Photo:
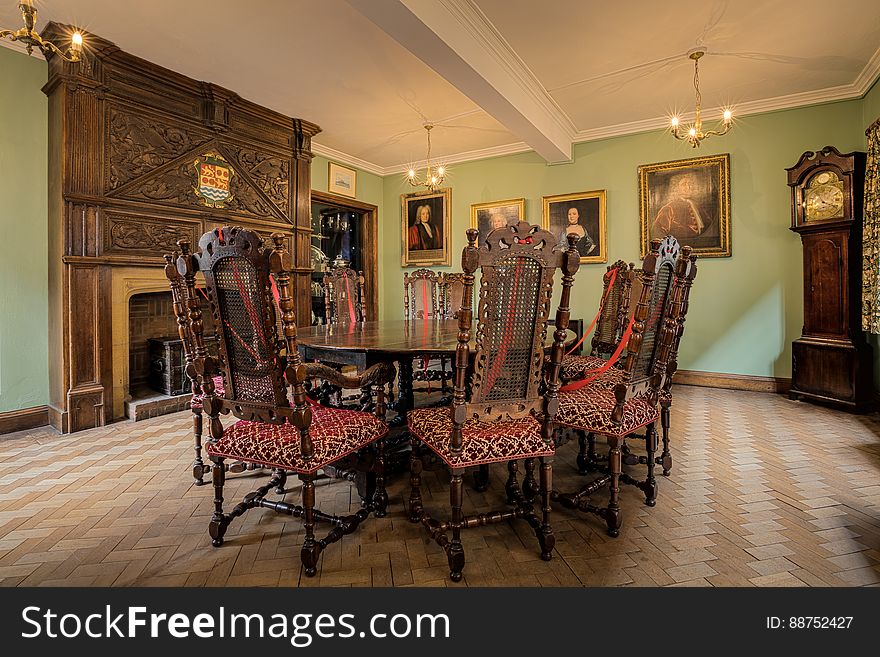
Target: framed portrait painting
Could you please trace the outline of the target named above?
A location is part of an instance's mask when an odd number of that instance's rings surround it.
[[[515,225],[520,221],[525,221],[525,198],[518,198],[471,205],[471,228],[476,228],[479,234],[478,241],[478,246],[483,245],[489,232],[500,227]]]
[[[405,194],[401,195],[402,255],[401,266],[451,265],[450,235],[451,189],[445,188],[434,192]]]
[[[696,254],[705,257],[729,257],[731,253],[730,232],[730,192],[729,153],[639,166],[639,191],[641,255],[646,256],[651,239],[672,235],[683,245],[690,245]]]
[[[356,198],[356,170],[341,166],[333,162],[329,162],[328,177],[328,191],[334,193],[352,198]]]
[[[557,236],[561,244],[567,244],[567,234],[574,233],[580,237],[577,245],[581,263],[607,263],[606,234],[606,190],[592,191],[543,197],[542,226]]]

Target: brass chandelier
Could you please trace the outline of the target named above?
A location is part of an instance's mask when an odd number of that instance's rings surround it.
[[[696,98],[695,115],[694,122],[685,128],[682,127],[678,116],[673,116],[670,121],[671,134],[677,139],[687,141],[693,148],[697,148],[703,140],[711,136],[721,136],[728,133],[732,125],[733,116],[731,109],[725,109],[722,114],[722,122],[718,130],[703,131],[702,114],[701,104],[702,100],[699,84],[699,78],[698,61],[706,52],[697,50],[688,55],[694,62],[694,85]]]
[[[430,123],[426,123],[424,127],[427,133],[427,145],[426,168],[424,180],[418,180],[416,176],[417,175],[414,167],[410,168],[407,173],[407,179],[410,184],[415,187],[425,187],[429,192],[434,192],[444,181],[447,170],[443,165],[438,166],[436,170],[432,168],[431,159],[431,138],[430,131],[434,126]]]
[[[32,0],[19,0],[19,8],[25,25],[17,31],[0,29],[0,38],[8,38],[12,41],[20,41],[26,45],[26,52],[30,55],[35,47],[40,49],[46,55],[53,53],[70,62],[79,62],[82,52],[83,38],[80,32],[76,31],[72,34],[70,46],[65,52],[49,41],[43,39],[34,29],[37,17],[37,11]]]

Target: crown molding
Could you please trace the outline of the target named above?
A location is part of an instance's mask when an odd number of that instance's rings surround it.
[[[388,175],[389,169],[368,161],[330,147],[311,141],[311,147],[312,153],[340,163],[349,165],[370,173],[380,176]]]
[[[878,48],[853,83],[854,86],[861,90],[861,96],[867,93],[880,76],[880,46]]]

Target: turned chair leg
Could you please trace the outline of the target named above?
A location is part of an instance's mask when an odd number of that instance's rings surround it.
[[[299,477],[302,482],[303,524],[305,535],[304,541],[301,551],[301,558],[304,568],[304,574],[308,577],[313,577],[317,571],[317,563],[320,552],[320,546],[315,539],[314,528],[315,521],[314,516],[315,497],[314,474],[300,474]]]
[[[621,517],[619,503],[620,479],[622,468],[622,462],[620,446],[618,439],[609,439],[610,447],[608,458],[609,465],[610,497],[609,503],[605,513],[605,518],[608,529],[608,535],[612,537],[618,537],[621,524]]]
[[[388,502],[388,497],[385,485],[385,439],[380,439],[375,442],[376,454],[374,466],[375,474],[375,491],[373,495],[373,509],[375,517],[386,517]]]
[[[656,505],[657,489],[657,482],[654,474],[655,460],[655,456],[658,445],[658,438],[655,424],[651,423],[646,430],[645,440],[647,456],[647,476],[644,489],[646,497],[646,505],[652,507]]]
[[[285,487],[287,479],[287,474],[285,470],[278,468],[273,469],[273,474],[278,477],[276,486],[275,493],[279,495],[284,495],[286,491]]]
[[[541,549],[541,559],[548,562],[552,557],[552,551],[555,546],[555,538],[550,524],[551,504],[552,478],[552,457],[540,457],[540,492],[542,500],[542,522],[539,531],[538,536]]]
[[[512,504],[516,502],[519,494],[518,488],[518,463],[516,460],[512,460],[507,463],[509,473],[505,488],[508,503]]]
[[[462,572],[465,562],[465,556],[460,536],[462,525],[462,493],[463,489],[462,470],[452,470],[452,475],[450,483],[450,500],[452,512],[451,521],[452,538],[447,549],[448,563],[450,570],[450,578],[454,583],[462,580]]]
[[[215,491],[214,508],[211,521],[209,525],[209,534],[212,539],[212,545],[217,548],[223,544],[223,537],[226,531],[227,523],[223,511],[223,491],[225,479],[225,474],[224,459],[221,457],[211,457],[214,465],[211,469],[213,486]]]
[[[661,410],[660,415],[662,430],[662,443],[663,447],[662,452],[657,462],[663,468],[662,472],[663,476],[669,476],[672,468],[673,462],[671,454],[669,450],[670,409],[669,403],[661,403]]]
[[[534,474],[535,468],[535,458],[529,458],[524,460],[525,476],[522,485],[522,492],[523,496],[526,500],[531,502],[538,494],[540,490]]]
[[[193,433],[195,457],[192,467],[192,472],[196,485],[200,486],[206,483],[203,478],[209,469],[205,465],[202,458],[202,443],[203,419],[201,410],[193,410]]]
[[[412,436],[411,441],[410,472],[410,482],[411,490],[409,500],[409,520],[414,523],[419,522],[422,514],[423,506],[420,487],[423,464],[421,457],[421,446],[419,440]]]

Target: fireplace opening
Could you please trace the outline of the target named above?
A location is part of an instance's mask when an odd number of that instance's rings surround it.
[[[126,415],[129,419],[138,420],[186,409],[189,401],[190,386],[184,371],[185,362],[170,291],[134,294],[129,301],[128,330],[129,334],[128,391],[125,404]],[[210,353],[216,353],[213,320],[209,313],[203,313],[205,343]]]

